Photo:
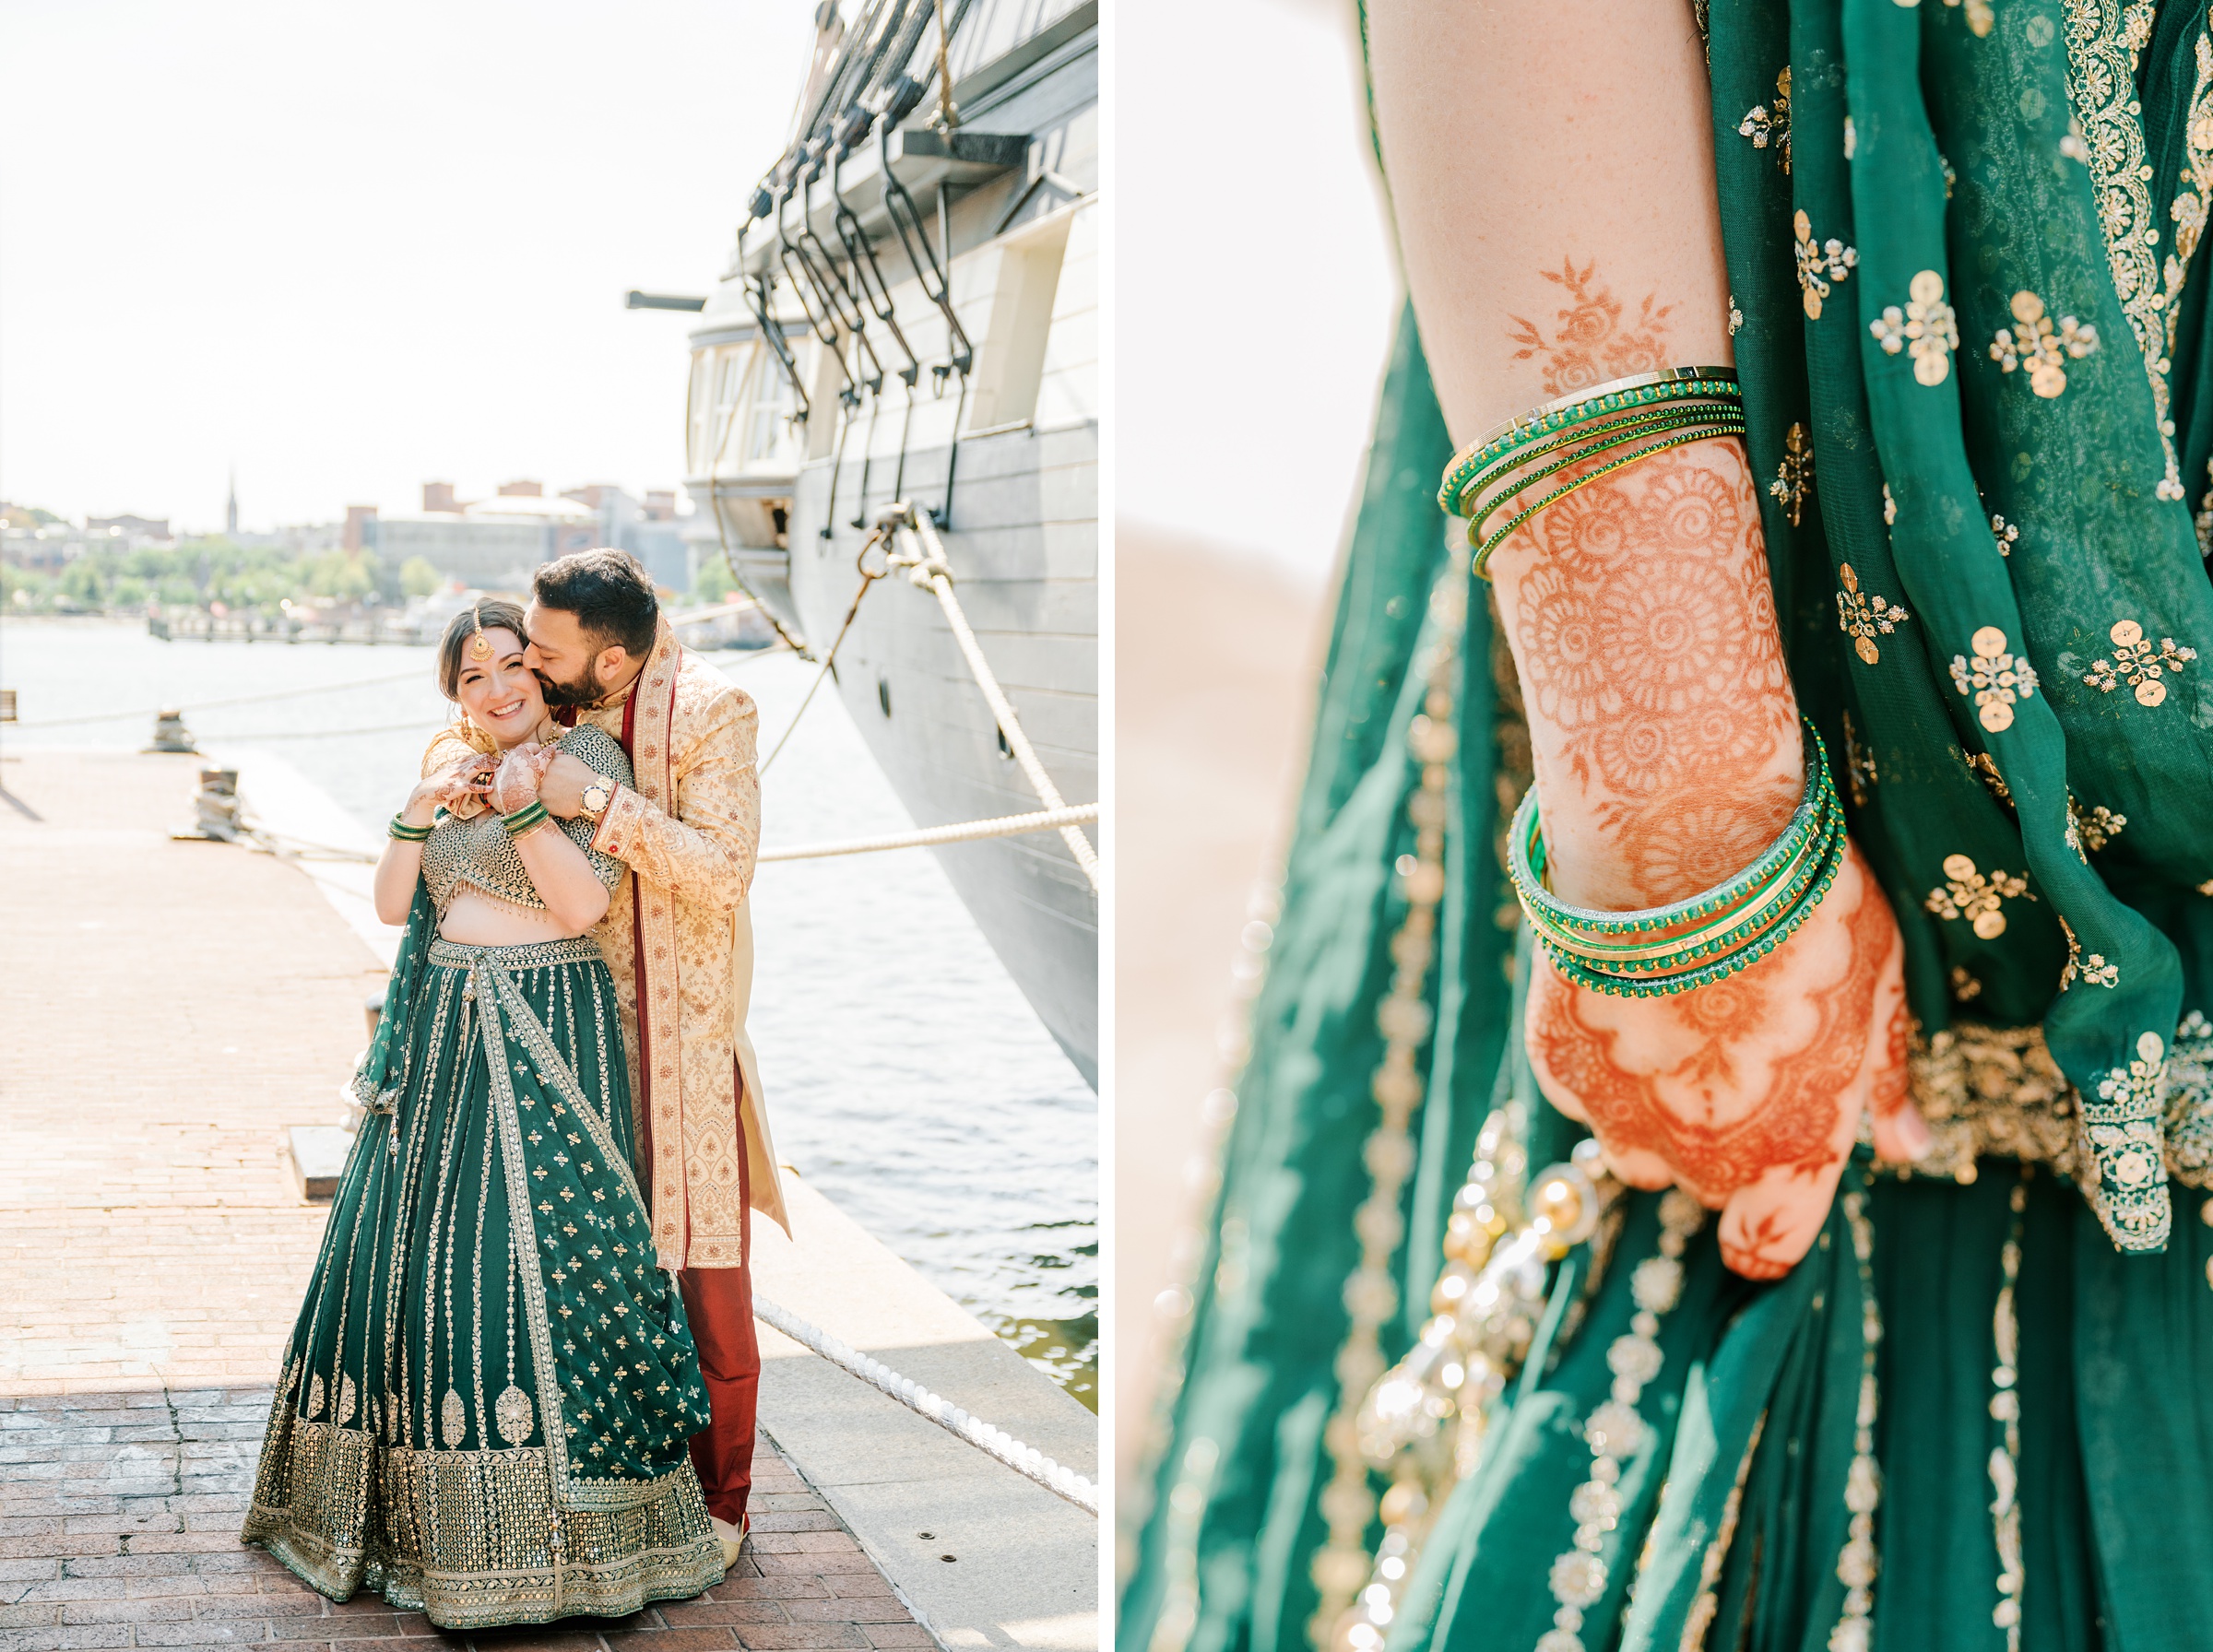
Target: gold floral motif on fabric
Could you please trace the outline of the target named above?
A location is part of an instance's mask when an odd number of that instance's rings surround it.
[[[1949,375],[1952,353],[1959,347],[1956,311],[1943,300],[1944,279],[1935,270],[1924,270],[1912,277],[1907,306],[1888,305],[1869,326],[1880,348],[1890,356],[1910,350],[1916,381],[1926,387],[1941,384]],[[1895,521],[1894,507],[1886,486],[1886,522]]]
[[[1858,574],[1850,563],[1840,565],[1839,629],[1852,639],[1854,650],[1861,661],[1871,666],[1878,663],[1880,655],[1876,638],[1878,632],[1887,636],[1911,618],[1904,607],[1892,604],[1880,595],[1863,594]]]
[[[1993,625],[1979,628],[1970,640],[1974,657],[1955,655],[1948,670],[1959,695],[1972,697],[1981,726],[1992,732],[2001,732],[2012,726],[2017,701],[2032,697],[2041,679],[2025,655],[2018,657],[2010,652],[2005,631]]]
[[[2062,316],[2055,327],[2042,300],[2030,290],[2017,291],[2010,303],[2014,324],[1998,332],[1988,352],[2007,375],[2024,370],[2034,395],[2048,399],[2059,397],[2066,388],[2065,360],[2085,359],[2100,347],[2096,327],[2071,315]]]
[[[2140,346],[2152,398],[2155,429],[2162,446],[2166,471],[2157,489],[2159,498],[2179,502],[2183,498],[2171,409],[2165,316],[2174,299],[2161,286],[2158,245],[2160,235],[2150,198],[2145,139],[2135,80],[2136,56],[2148,37],[2153,7],[2148,0],[2064,0],[2070,94],[2085,142],[2085,153],[2117,297]]]
[[[1802,208],[1793,215],[1794,256],[1805,312],[1809,320],[1821,317],[1824,302],[1833,292],[1833,284],[1841,284],[1857,265],[1857,250],[1832,237],[1822,242],[1814,236],[1809,217]]]
[[[2065,831],[2066,842],[2087,866],[2087,852],[2101,851],[2125,828],[2128,817],[2099,805],[2086,810],[2070,792],[2068,796],[2068,818]]]
[[[1738,125],[1738,134],[1749,139],[1755,148],[1776,148],[1779,167],[1787,175],[1792,170],[1790,100],[1791,97],[1791,71],[1787,65],[1777,77],[1775,96],[1771,105],[1756,104]]]
[[[2164,1245],[2172,1227],[2172,1210],[2166,1184],[2162,1101],[2166,1087],[2165,1042],[2148,1030],[2137,1037],[2134,1059],[2108,1069],[2098,1080],[2094,1096],[2077,1094],[2077,1173],[2087,1198],[2117,1245],[2130,1251],[2156,1250]]]
[[[2069,955],[2060,979],[2060,990],[2067,990],[2077,978],[2089,985],[2111,988],[2117,985],[2119,975],[2118,966],[2108,962],[2102,953],[2093,952],[2085,955],[2076,933],[2063,915],[2059,921],[2068,946]]]
[[[2195,77],[2184,124],[2185,160],[2177,177],[2180,189],[2169,210],[2176,227],[2163,267],[2166,294],[2166,343],[2171,357],[2177,342],[2181,313],[2180,298],[2194,253],[2203,235],[2213,203],[2213,39],[2201,32],[2195,42]]]
[[[1801,525],[1805,503],[1812,490],[1814,463],[1811,446],[1803,425],[1793,421],[1785,433],[1783,456],[1779,465],[1777,477],[1769,484],[1768,492],[1781,503],[1790,525],[1794,528]]]
[[[2096,660],[2081,681],[2109,694],[2124,683],[2130,686],[2138,703],[2148,707],[2159,707],[2169,695],[2164,676],[2180,673],[2185,664],[2198,658],[2195,648],[2177,645],[2171,637],[2161,637],[2156,648],[2135,620],[2116,621],[2108,633],[2114,649],[2112,655]]]
[[[1987,38],[1994,28],[1995,15],[1991,0],[1944,0],[1947,7],[1959,8],[1964,3],[1965,19],[1970,32],[1979,38]]]
[[[1978,938],[1987,940],[2002,936],[2009,926],[2001,903],[2004,899],[2038,898],[2028,892],[2026,877],[1994,869],[1986,876],[1967,855],[1954,853],[1942,862],[1947,883],[1931,891],[1924,900],[1925,909],[1946,921],[1966,919]]]

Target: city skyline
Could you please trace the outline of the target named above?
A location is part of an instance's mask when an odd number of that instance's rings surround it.
[[[349,504],[412,510],[425,478],[453,479],[473,499],[521,477],[617,485],[634,494],[681,484],[687,315],[622,310],[629,288],[704,293],[723,264],[756,173],[775,157],[811,37],[811,7],[795,0],[657,0],[610,15],[581,5],[288,8],[263,1],[188,15],[136,0],[94,0],[74,8],[19,8],[0,23],[9,60],[44,65],[10,95],[17,129],[66,136],[0,161],[12,210],[0,230],[0,496],[65,516],[168,515],[182,532],[221,532],[235,465],[242,531],[342,519]]]

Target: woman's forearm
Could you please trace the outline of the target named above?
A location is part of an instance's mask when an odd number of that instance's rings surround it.
[[[609,902],[609,891],[599,880],[587,856],[554,823],[549,823],[519,836],[514,844],[550,915],[579,935],[603,918]]]
[[[1627,376],[1733,360],[1700,42],[1685,0],[1384,0],[1368,12],[1379,125],[1425,351],[1454,439],[1466,443],[1528,408]],[[1744,867],[1782,827],[1801,791],[1801,746],[1771,604],[1755,482],[1739,442],[1717,438],[1643,459],[1544,510],[1491,559],[1495,596],[1521,678],[1556,889],[1569,901],[1613,907],[1644,906],[1695,892]]]
[[[391,926],[406,924],[420,874],[421,843],[388,838],[376,867],[373,889],[373,903],[379,921]]]

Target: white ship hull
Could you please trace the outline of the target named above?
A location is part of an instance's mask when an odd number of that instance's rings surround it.
[[[953,43],[953,82],[961,122],[950,138],[911,118],[887,145],[856,148],[836,171],[792,183],[774,219],[755,221],[693,334],[691,488],[702,554],[726,557],[741,579],[818,658],[835,643],[860,581],[855,562],[870,525],[895,501],[936,515],[964,612],[1038,756],[1068,803],[1097,800],[1097,556],[1095,5],[1023,12],[1010,0],[976,0]],[[871,586],[836,652],[835,682],[848,712],[917,823],[929,827],[1035,810],[1042,805],[1005,746],[934,598],[897,571]],[[1064,842],[1045,833],[960,844],[933,851],[1012,977],[1089,1083],[1097,1074],[1097,898]],[[857,234],[870,242],[896,326],[825,324],[838,301],[807,302],[807,253],[827,266]],[[929,246],[918,255],[889,218],[884,160],[917,206]],[[783,336],[782,353],[763,338],[763,318]],[[869,291],[854,273],[855,316]]]

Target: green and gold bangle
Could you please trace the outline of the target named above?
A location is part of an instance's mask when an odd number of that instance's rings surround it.
[[[503,818],[503,823],[511,838],[519,838],[545,823],[551,817],[541,800],[533,799],[530,803]]]
[[[1825,867],[1832,849],[1831,837],[1841,832],[1841,818],[1832,813],[1825,816],[1820,832],[1802,845],[1781,877],[1737,907],[1726,909],[1710,921],[1642,946],[1595,940],[1579,932],[1557,926],[1543,914],[1532,913],[1533,927],[1555,952],[1566,952],[1602,973],[1625,975],[1671,974],[1752,941],[1781,918]]]
[[[1686,900],[1641,911],[1612,912],[1570,906],[1553,896],[1545,885],[1545,850],[1533,791],[1525,798],[1509,832],[1509,872],[1532,928],[1564,975],[1601,992],[1623,996],[1655,996],[1684,991],[1734,973],[1776,948],[1818,905],[1841,866],[1847,845],[1846,824],[1819,736],[1808,726],[1805,795],[1781,835],[1753,864],[1721,885]]]
[[[1484,578],[1489,556],[1535,514],[1592,481],[1663,451],[1717,436],[1743,434],[1745,423],[1739,384],[1732,369],[1688,366],[1618,381],[1546,405],[1510,421],[1456,456],[1446,471],[1438,497],[1441,508],[1469,519],[1468,542],[1474,549],[1471,570]],[[1502,525],[1485,532],[1489,519],[1546,478],[1609,454],[1609,462],[1580,471],[1514,513]]]
[[[419,843],[426,841],[432,833],[433,827],[428,826],[418,827],[408,824],[402,816],[395,815],[388,826],[388,837],[401,842]]]

